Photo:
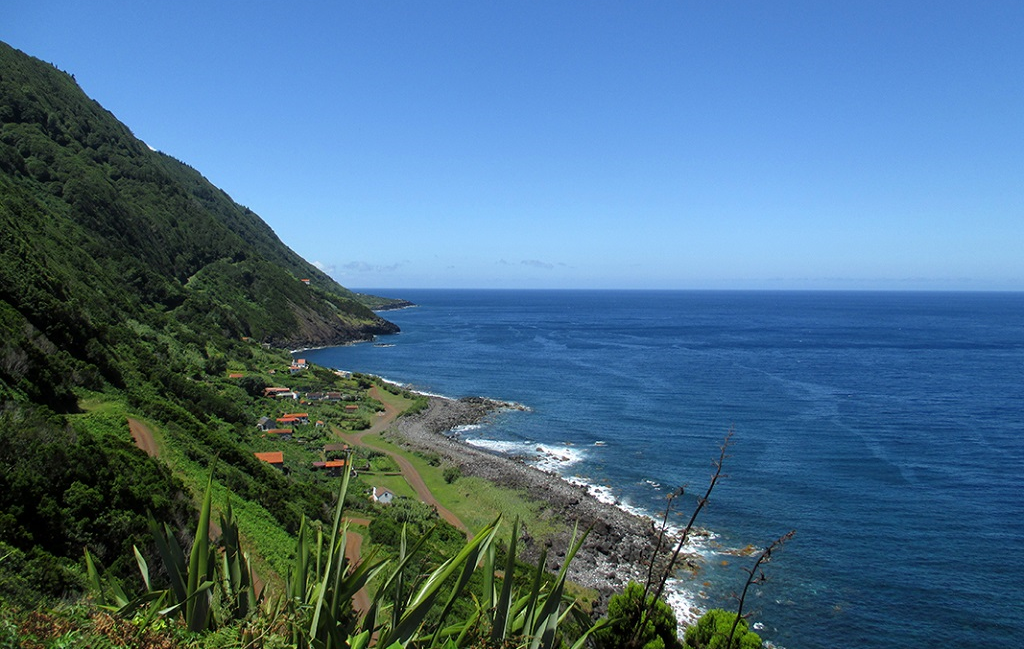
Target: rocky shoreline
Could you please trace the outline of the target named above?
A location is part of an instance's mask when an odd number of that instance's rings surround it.
[[[621,591],[630,579],[643,583],[657,531],[652,520],[631,514],[615,506],[599,501],[583,487],[567,482],[559,476],[542,471],[513,458],[489,452],[460,441],[450,432],[457,427],[479,423],[498,410],[523,406],[474,397],[455,400],[429,395],[429,407],[417,415],[400,418],[387,434],[390,440],[412,449],[438,455],[448,462],[459,466],[463,475],[480,477],[504,487],[525,491],[531,499],[544,504],[554,517],[563,524],[553,538],[534,539],[526,529],[523,533],[524,559],[536,561],[544,547],[548,550],[548,570],[559,570],[571,542],[574,527],[578,521],[580,530],[593,528],[585,543],[570,565],[570,580],[599,592],[598,606],[603,609],[611,595]]]

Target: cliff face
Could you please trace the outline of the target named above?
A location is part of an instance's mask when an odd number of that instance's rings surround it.
[[[110,358],[126,355],[115,347],[136,335],[141,325],[154,330],[200,337],[249,338],[283,347],[337,344],[397,331],[397,327],[375,314],[366,304],[380,305],[349,291],[290,250],[255,213],[239,205],[188,165],[150,149],[109,113],[83,93],[71,76],[0,42],[0,312],[0,322],[6,334],[0,356],[0,380],[7,388],[67,406],[71,387],[123,382],[122,372]]]

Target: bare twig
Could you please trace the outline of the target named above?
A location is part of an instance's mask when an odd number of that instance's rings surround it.
[[[722,472],[733,432],[730,428],[720,447],[720,456],[712,463],[715,469],[705,494],[697,500],[697,504],[674,549],[669,560],[660,574],[655,585],[655,574],[656,566],[667,532],[669,515],[675,499],[685,494],[685,487],[681,487],[669,497],[652,556],[643,593],[643,598],[639,604],[640,614],[634,623],[633,631],[628,646],[635,646],[647,620],[653,616],[655,606],[662,596],[667,582],[673,573],[680,554],[687,541],[699,514],[707,503],[714,488],[720,479],[727,476]],[[651,597],[652,587],[654,591]]]
[[[795,529],[780,537],[770,544],[758,557],[752,568],[744,570],[749,573],[738,603],[737,613],[724,647],[731,647],[734,634],[742,615],[747,593],[752,584],[761,584],[767,581],[767,577],[760,567],[771,560],[772,554],[795,535]]]
[[[704,495],[699,498],[692,514],[677,543],[670,560],[665,567],[654,594],[654,600],[660,599],[664,591],[665,585],[672,574],[679,556],[689,537],[699,514],[709,501],[712,492],[719,480],[727,476],[722,471],[734,430],[730,429],[721,445],[719,458],[713,464],[715,470]]]

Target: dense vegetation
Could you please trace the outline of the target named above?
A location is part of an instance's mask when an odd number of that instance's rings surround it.
[[[272,348],[363,339],[397,329],[364,305],[387,306],[388,300],[352,294],[287,248],[253,212],[236,204],[190,167],[149,148],[79,88],[72,77],[0,42],[0,312],[0,599],[22,603],[63,596],[82,589],[82,548],[88,545],[98,560],[123,573],[129,569],[131,543],[150,543],[146,513],[188,528],[196,472],[218,458],[218,483],[266,512],[272,524],[294,534],[303,516],[323,518],[330,491],[323,483],[291,479],[254,458],[249,442],[262,391],[275,368],[287,374],[290,357]],[[128,429],[129,415],[158,425],[171,452],[178,454],[178,476],[134,447]],[[232,381],[229,371],[245,375]]]

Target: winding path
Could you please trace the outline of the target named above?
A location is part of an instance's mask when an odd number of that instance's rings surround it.
[[[132,437],[138,447],[152,457],[156,458],[159,454],[158,448],[151,430],[144,423],[132,418],[128,418],[127,420]]]
[[[350,531],[346,533],[346,549],[345,554],[351,568],[355,566],[361,561],[361,549],[363,540],[363,536],[358,533]],[[353,598],[352,603],[353,608],[359,616],[363,616],[369,611],[370,605],[370,599],[365,586],[357,592]],[[355,525],[368,526],[370,522],[368,519],[358,518],[346,518],[349,523]]]
[[[399,467],[405,480],[413,489],[423,502],[435,508],[439,515],[445,520],[469,536],[469,529],[455,514],[443,506],[433,495],[416,469],[405,457],[385,449],[377,448],[394,460]],[[369,389],[369,395],[384,404],[385,411],[372,426],[368,429],[354,433],[345,434],[335,429],[335,434],[345,441],[354,445],[360,443],[365,436],[382,432],[390,427],[399,414],[399,410],[384,400],[376,384]]]

